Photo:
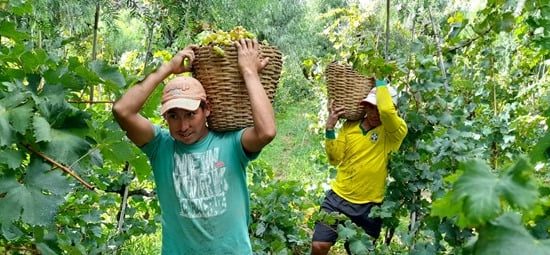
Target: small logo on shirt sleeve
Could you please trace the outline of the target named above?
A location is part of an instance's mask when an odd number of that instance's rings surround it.
[[[371,135],[370,140],[371,138],[371,142],[376,143],[378,139],[378,134],[373,132]]]

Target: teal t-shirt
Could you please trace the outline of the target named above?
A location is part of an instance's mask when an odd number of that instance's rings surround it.
[[[154,174],[155,183],[162,214],[162,254],[252,254],[250,241],[248,233],[249,213],[249,197],[246,181],[246,166],[257,154],[247,156],[241,144],[242,130],[230,132],[217,132],[209,131],[207,136],[194,144],[187,145],[173,139],[167,130],[154,125],[155,138],[141,148],[149,158]]]

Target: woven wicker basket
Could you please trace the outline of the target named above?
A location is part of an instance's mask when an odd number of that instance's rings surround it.
[[[209,128],[215,131],[230,131],[248,127],[253,125],[252,114],[249,96],[242,76],[239,70],[237,59],[237,49],[233,46],[221,47],[225,52],[224,56],[220,56],[215,53],[211,46],[204,46],[195,51],[195,59],[193,63],[193,74],[202,84],[204,88],[211,106],[211,113],[207,121]],[[282,68],[282,55],[276,47],[260,45],[260,53],[263,58],[270,57],[269,61],[267,65],[260,74],[261,82],[271,103],[273,103],[274,98]]]
[[[364,76],[352,70],[352,68],[334,62],[328,65],[325,73],[327,82],[329,102],[334,99],[334,107],[344,106],[346,113],[341,117],[350,120],[358,120],[363,118],[365,114],[364,107],[360,105],[361,100],[365,98],[370,90],[374,87],[374,78]]]

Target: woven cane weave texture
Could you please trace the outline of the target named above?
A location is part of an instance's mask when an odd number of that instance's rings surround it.
[[[334,100],[334,107],[345,106],[345,114],[341,117],[350,120],[358,120],[363,118],[365,114],[364,107],[360,105],[361,100],[365,98],[369,92],[374,86],[374,78],[365,76],[358,73],[350,67],[333,62],[328,65],[325,73],[327,82],[329,102]]]
[[[203,46],[195,51],[195,59],[193,63],[193,74],[202,84],[204,88],[211,106],[211,113],[207,120],[208,125],[211,130],[218,131],[230,131],[248,127],[253,125],[252,114],[249,96],[242,76],[239,70],[237,59],[237,49],[233,46],[225,46],[221,47],[224,51],[224,56],[219,56],[213,51],[211,46]],[[282,55],[278,49],[272,46],[260,45],[260,53],[262,58],[269,57],[269,61],[265,68],[261,71],[260,76],[261,82],[271,103],[273,103],[274,98],[281,72],[282,66]]]

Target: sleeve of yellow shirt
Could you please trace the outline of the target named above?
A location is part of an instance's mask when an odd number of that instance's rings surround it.
[[[345,134],[347,129],[345,124],[339,132],[337,137],[335,138],[334,139],[333,134],[331,138],[327,133],[327,137],[325,139],[325,148],[328,158],[330,164],[336,166],[340,164],[343,158],[344,154],[344,149],[346,141],[345,140],[346,135]]]
[[[393,147],[392,145],[392,150],[396,151],[400,146],[402,141],[406,135],[408,130],[405,122],[402,118],[398,116],[397,112],[391,98],[390,92],[386,86],[379,86],[376,91],[377,105],[380,116],[381,121],[384,128],[387,132],[388,138],[392,141]]]

